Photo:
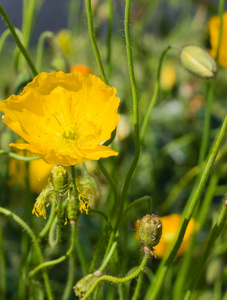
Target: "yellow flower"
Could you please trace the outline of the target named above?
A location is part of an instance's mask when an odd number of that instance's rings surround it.
[[[109,139],[119,120],[119,115],[116,113],[119,105],[119,98],[115,97],[116,89],[108,86],[103,83],[100,78],[90,74],[84,74],[77,72],[66,74],[62,72],[47,73],[43,72],[36,76],[33,81],[28,84],[20,95],[12,95],[6,100],[0,102],[0,111],[4,112],[3,122],[19,135],[24,138],[27,144],[9,144],[19,149],[24,149],[29,151],[40,157],[49,164],[58,164],[66,166],[86,161],[88,159],[94,160],[119,154],[117,152],[101,144],[104,141]]]
[[[215,58],[216,56],[218,44],[219,30],[220,22],[220,18],[219,16],[215,16],[210,19],[209,24],[210,40],[211,48],[210,52],[211,56]],[[218,64],[223,67],[227,68],[227,13],[226,11],[223,15],[223,26],[221,40],[219,55],[219,59]]]
[[[172,214],[168,216],[159,217],[159,218],[162,223],[162,225],[163,231],[161,239],[158,245],[154,247],[154,254],[159,258],[163,258],[166,253],[173,240],[175,239],[178,232],[181,221],[181,215],[177,214]],[[191,219],[189,223],[186,231],[181,245],[177,253],[176,257],[183,255],[186,251],[188,247],[190,238],[193,232],[195,223],[193,219]]]

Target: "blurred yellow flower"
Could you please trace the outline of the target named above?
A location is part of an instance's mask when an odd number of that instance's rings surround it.
[[[162,223],[162,235],[160,240],[158,244],[154,247],[153,251],[155,255],[159,258],[163,258],[168,250],[168,249],[172,242],[176,237],[176,235],[178,232],[181,221],[181,217],[183,217],[179,214],[172,214],[167,216],[159,217],[159,219]],[[194,219],[191,219],[189,223],[186,231],[181,245],[177,253],[176,257],[183,255],[186,251],[188,247],[190,238],[192,234],[195,227],[195,224]],[[135,223],[136,230],[138,231],[140,223],[138,222],[139,220]],[[137,237],[138,239],[138,235],[137,233]]]
[[[117,155],[117,152],[101,144],[104,141],[109,139],[119,120],[119,116],[117,110],[120,102],[119,98],[115,97],[116,89],[108,86],[102,82],[100,78],[90,74],[84,74],[77,72],[66,74],[62,72],[47,73],[43,72],[36,76],[33,81],[28,84],[20,95],[13,95],[4,101],[0,101],[0,110],[4,112],[3,122],[24,139],[28,144],[9,144],[19,149],[24,149],[29,151],[40,157],[46,162],[50,164],[59,164],[65,166],[71,165],[88,160],[97,160],[103,157],[107,157]]]
[[[210,52],[211,56],[215,58],[216,56],[218,44],[219,30],[220,22],[220,18],[219,16],[215,16],[210,19],[209,24],[210,40],[211,48]],[[223,15],[223,26],[219,53],[219,57],[218,64],[223,67],[227,69],[227,13],[226,11]]]
[[[92,70],[88,67],[85,65],[81,64],[77,64],[71,67],[70,72],[74,72],[75,71],[86,74],[91,74],[92,72]]]
[[[159,243],[154,249],[154,254],[159,258],[163,258],[166,253],[173,240],[175,239],[178,232],[181,221],[181,215],[179,214],[172,214],[168,216],[159,217],[159,218],[162,223],[162,224],[163,231],[161,239]],[[177,253],[176,257],[183,255],[186,251],[188,247],[190,238],[193,232],[195,223],[193,219],[191,219],[189,223],[186,231],[181,245]]]
[[[172,89],[176,81],[176,74],[174,66],[168,65],[164,67],[161,72],[161,88],[166,91],[168,91]]]
[[[28,172],[30,187],[31,191],[35,193],[39,194],[42,190],[48,183],[48,179],[49,179],[51,174],[50,172],[54,165],[46,164],[43,160],[39,159],[40,160],[36,160],[29,162],[28,168]],[[12,158],[9,163],[9,171],[10,179],[9,184],[12,185],[16,183],[18,183],[19,184],[21,188],[25,188],[26,163],[24,161],[20,161]],[[23,155],[22,152],[21,155]]]

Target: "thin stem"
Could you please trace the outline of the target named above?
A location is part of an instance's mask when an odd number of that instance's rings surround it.
[[[50,215],[47,222],[42,230],[39,234],[39,239],[43,238],[46,235],[50,228],[53,222],[55,215],[55,201],[52,201],[51,204],[51,210]]]
[[[12,152],[8,152],[3,150],[0,150],[0,155],[8,155],[10,157],[14,158],[18,160],[27,161],[31,161],[41,159],[38,157],[28,157],[22,156]]]
[[[36,63],[37,70],[40,72],[42,68],[43,55],[44,49],[44,42],[46,38],[51,38],[56,48],[59,53],[61,52],[60,46],[56,37],[53,32],[49,31],[45,31],[40,35],[37,48]]]
[[[90,38],[93,48],[96,58],[96,59],[101,77],[104,82],[104,83],[108,85],[108,81],[106,77],[101,58],[98,47],[96,42],[94,30],[93,23],[92,11],[91,4],[91,0],[86,0],[87,15],[88,23],[89,34]]]
[[[146,201],[148,201],[148,211],[152,212],[151,211],[152,207],[152,200],[150,196],[146,196],[142,197],[133,201],[134,202],[130,203],[124,211],[124,216],[126,216],[126,215],[130,209],[136,205],[140,204]]]
[[[1,213],[12,218],[15,221],[26,231],[32,240],[40,263],[42,264],[44,261],[42,253],[37,239],[31,228],[19,217],[12,212],[4,208],[0,207],[0,213]],[[47,293],[48,300],[52,300],[53,299],[52,292],[51,292],[49,280],[46,270],[45,269],[41,272],[43,272],[43,276],[46,289]]]
[[[72,222],[71,224],[70,222],[71,228],[71,243],[69,248],[67,252],[62,256],[57,259],[51,261],[43,262],[38,266],[32,270],[29,274],[29,277],[31,277],[35,275],[38,271],[47,267],[49,267],[60,263],[67,259],[72,252],[74,248],[75,243],[76,229],[76,223]]]
[[[169,45],[162,53],[161,57],[160,58],[157,72],[157,76],[156,80],[154,93],[152,97],[148,108],[145,116],[141,127],[140,138],[140,143],[142,144],[144,139],[146,128],[147,128],[151,112],[158,98],[159,93],[160,89],[160,84],[161,70],[164,58],[166,54],[171,48],[175,48],[175,46],[173,46]]]
[[[133,295],[132,300],[136,300],[140,299],[140,294],[143,282],[143,280],[144,274],[142,273],[140,273],[138,277],[138,278],[135,290]]]
[[[108,263],[116,248],[117,244],[117,242],[114,242],[112,245],[112,246],[107,256],[102,263],[102,264],[98,270],[100,273],[104,270]]]
[[[111,54],[112,46],[112,31],[113,13],[113,0],[108,0],[108,27],[107,44],[107,58],[108,74],[109,76],[107,77],[110,77],[111,67]]]
[[[34,76],[38,75],[38,73],[32,61],[25,48],[22,44],[14,28],[14,27],[5,11],[1,5],[0,6],[0,13],[3,17],[8,27],[15,42],[19,48],[21,52],[26,60]]]
[[[158,294],[160,290],[166,274],[181,244],[187,227],[193,212],[203,192],[210,173],[213,165],[217,156],[219,150],[222,144],[226,134],[227,128],[227,116],[226,116],[223,123],[215,143],[212,150],[211,154],[207,162],[201,177],[200,181],[196,190],[193,196],[190,200],[190,203],[187,204],[187,209],[184,213],[183,218],[179,232],[177,237],[174,241],[170,249],[167,254],[163,259],[161,263],[155,278],[151,286],[149,288],[145,300],[152,300],[156,299]]]
[[[123,283],[133,279],[134,278],[139,275],[139,274],[143,269],[145,267],[148,260],[150,256],[150,252],[145,252],[145,254],[141,263],[137,270],[128,276],[121,278],[119,278],[111,276],[106,275],[99,277],[91,287],[86,294],[81,300],[84,300],[88,298],[95,289],[98,284],[102,281],[109,281],[115,283]]]
[[[223,16],[225,5],[225,0],[220,0],[219,3],[219,11],[220,23],[219,27],[218,42],[216,55],[215,59],[218,63],[219,58],[220,48],[222,40],[220,39],[222,39],[223,25]]]
[[[62,300],[68,300],[73,291],[74,280],[75,264],[75,255],[73,251],[72,252],[69,257],[69,263],[68,276],[64,292],[62,298]]]

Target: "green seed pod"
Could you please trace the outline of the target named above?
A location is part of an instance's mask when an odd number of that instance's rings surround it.
[[[68,219],[71,221],[76,221],[78,219],[80,212],[79,213],[79,208],[77,202],[76,200],[75,202],[75,198],[73,193],[71,190],[67,203],[67,207]]]
[[[76,296],[80,297],[79,298],[83,297],[93,284],[98,278],[95,274],[88,274],[79,281],[76,284],[73,288]]]
[[[67,186],[68,182],[68,175],[66,169],[64,167],[60,165],[56,165],[51,171],[51,175],[52,183],[54,190],[59,191],[59,192]]]
[[[183,67],[192,73],[202,78],[206,79],[210,79],[215,77],[217,72],[217,65],[214,59],[210,56],[208,52],[202,48],[198,46],[193,45],[189,45],[182,48],[180,54],[180,61],[183,66]]]
[[[150,215],[146,214],[148,215],[144,216],[140,222],[139,233],[140,242],[145,246],[149,248],[150,250],[159,243],[162,233],[162,224],[158,217],[155,215],[154,214]]]

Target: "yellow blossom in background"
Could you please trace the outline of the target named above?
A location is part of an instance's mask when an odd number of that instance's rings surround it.
[[[217,57],[216,56],[217,51],[218,43],[219,32],[220,20],[219,16],[215,16],[210,19],[209,24],[210,40],[211,48],[210,53],[213,58]],[[221,40],[218,64],[223,67],[227,69],[227,13],[226,11],[223,15],[223,26]]]
[[[28,162],[28,172],[30,188],[32,192],[39,194],[42,190],[48,183],[48,178],[49,180],[51,173],[51,169],[55,166],[53,165],[47,164],[46,162],[41,159],[37,160],[36,160]],[[9,177],[10,175],[9,185],[13,185],[17,182],[23,190],[26,186],[25,178],[26,176],[26,162],[21,160],[17,160],[13,158],[11,158],[9,162]],[[20,150],[16,152],[19,155],[25,156],[25,151]]]
[[[119,154],[108,147],[100,144],[109,139],[119,120],[119,116],[117,112],[120,100],[115,95],[117,90],[108,86],[102,82],[100,78],[90,74],[84,74],[77,72],[66,74],[62,72],[47,73],[43,72],[36,76],[33,81],[28,84],[20,95],[12,95],[6,100],[0,102],[0,110],[4,112],[3,122],[24,139],[28,144],[9,144],[19,149],[25,149],[40,157],[46,162],[50,164],[59,164],[64,166],[73,165],[90,159],[97,160],[103,157],[107,157]]]
[[[162,223],[163,232],[162,235],[161,239],[158,245],[154,247],[154,254],[159,258],[163,258],[166,253],[173,240],[175,239],[178,232],[181,221],[181,217],[183,217],[179,214],[172,214],[168,216],[159,217],[159,218]],[[181,245],[177,253],[176,257],[183,255],[186,251],[188,247],[190,238],[193,232],[195,226],[195,222],[192,218],[189,223],[186,231]]]
[[[71,67],[70,72],[74,72],[75,71],[86,74],[91,74],[92,72],[92,70],[88,67],[85,65],[81,64],[77,64]]]
[[[159,219],[162,223],[162,235],[160,240],[158,244],[154,247],[153,251],[155,255],[159,258],[163,258],[165,255],[174,239],[175,239],[178,232],[181,221],[181,217],[183,217],[179,214],[172,214],[167,216],[159,217]],[[190,238],[192,234],[195,227],[195,224],[194,219],[191,219],[189,223],[186,231],[181,245],[177,253],[176,257],[183,255],[186,251],[188,247]],[[137,220],[135,224],[136,229],[138,233],[140,224],[139,220]],[[137,232],[137,238],[139,239],[138,234]]]
[[[161,72],[161,88],[166,91],[168,91],[172,89],[176,81],[176,74],[174,66],[168,65],[164,67]]]

